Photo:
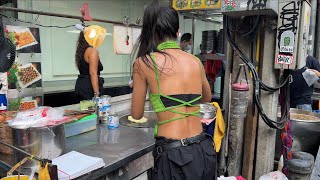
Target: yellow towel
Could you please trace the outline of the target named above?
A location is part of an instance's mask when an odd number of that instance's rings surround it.
[[[39,166],[39,170],[38,175],[39,180],[49,180],[51,179],[50,176],[48,165],[48,164],[47,162],[43,168],[40,164]]]
[[[215,106],[217,109],[216,115],[215,126],[213,138],[214,143],[216,151],[217,152],[219,152],[221,147],[222,140],[224,136],[225,128],[225,123],[222,114],[222,112],[218,103],[216,102],[212,102],[211,105]]]

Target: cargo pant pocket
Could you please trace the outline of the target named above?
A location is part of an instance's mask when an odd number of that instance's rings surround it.
[[[169,152],[168,155],[169,164],[171,171],[171,178],[177,180],[185,180],[190,178],[185,175],[191,172],[192,172],[192,165],[189,164],[192,163],[193,159],[193,155],[179,150],[180,149],[175,149],[177,150],[172,150],[172,152]]]

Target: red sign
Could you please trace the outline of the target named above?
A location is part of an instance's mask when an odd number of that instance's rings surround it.
[[[278,64],[291,65],[294,61],[294,57],[292,55],[288,55],[278,54],[276,58],[276,63]]]

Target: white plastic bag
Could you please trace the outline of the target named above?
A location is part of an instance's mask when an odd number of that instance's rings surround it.
[[[16,128],[22,129],[32,127],[44,127],[49,125],[53,125],[59,123],[61,123],[61,121],[66,120],[64,116],[64,110],[65,109],[61,108],[43,107],[39,107],[30,110],[18,112],[16,117],[11,121],[7,124],[10,126]]]
[[[272,172],[260,177],[259,180],[288,180],[288,179],[283,173],[279,171],[274,171],[276,172]]]
[[[218,177],[218,180],[237,180],[236,177],[227,177],[222,176]]]
[[[319,77],[312,71],[313,70],[307,69],[302,73],[303,77],[308,85],[309,87],[313,85],[318,79],[319,81]]]

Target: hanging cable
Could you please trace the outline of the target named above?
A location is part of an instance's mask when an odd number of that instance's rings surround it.
[[[253,74],[254,77],[259,81],[260,81],[262,89],[266,91],[273,92],[277,91],[286,84],[289,80],[288,76],[281,84],[280,82],[280,86],[276,87],[271,87],[263,83],[260,79],[257,72],[256,71],[254,66],[250,61],[244,54],[242,51],[236,44],[232,39],[229,31],[228,30],[228,18],[226,18],[227,23],[225,24],[227,28],[226,33],[228,34],[226,35],[229,42],[239,55],[242,61],[248,66],[250,70]]]
[[[4,17],[10,19],[14,19],[12,20],[28,24],[32,24],[40,27],[49,28],[67,28],[74,27],[74,25],[61,26],[51,25],[47,26],[49,25],[44,25],[36,23],[34,22],[38,20],[39,16],[32,22],[28,21],[21,20],[16,18],[12,17],[2,14],[0,14],[0,17]]]
[[[227,27],[226,28],[225,32],[227,39],[233,48],[238,54],[240,58],[248,67],[252,74],[253,78],[253,85],[254,89],[253,92],[254,102],[258,109],[260,115],[263,120],[269,127],[277,129],[283,129],[285,125],[288,118],[288,113],[290,109],[290,101],[289,97],[290,89],[290,82],[289,80],[290,78],[288,74],[284,79],[284,75],[281,79],[281,81],[282,81],[278,87],[271,87],[263,83],[261,79],[260,79],[256,70],[254,66],[251,62],[233,40],[231,36],[230,28],[230,24],[232,27],[232,22],[230,22],[229,18],[225,17],[226,21],[224,21],[224,27]],[[283,87],[285,88],[287,93],[286,96],[286,104],[285,102],[284,112],[282,112],[281,116],[279,121],[275,121],[269,118],[268,117],[264,111],[260,100],[260,91],[261,89],[265,91],[271,92],[275,92],[279,90],[282,86]],[[244,34],[244,35],[248,36],[256,30],[258,25],[257,22],[259,22],[258,16],[252,28],[249,32]],[[233,26],[231,29],[235,29]]]

